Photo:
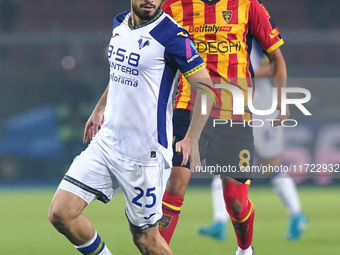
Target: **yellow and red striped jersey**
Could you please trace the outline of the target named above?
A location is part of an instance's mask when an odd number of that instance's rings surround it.
[[[269,53],[282,45],[283,41],[278,30],[265,7],[257,0],[167,0],[162,4],[162,9],[171,16],[182,26],[189,32],[194,41],[198,52],[206,63],[209,73],[215,84],[232,84],[238,86],[242,91],[244,95],[244,105],[247,106],[248,98],[248,87],[254,88],[252,80],[253,74],[249,56],[251,51],[252,39],[255,37],[264,50]],[[222,103],[216,102],[211,113],[212,117],[237,121],[250,120],[252,115],[248,112],[243,115],[233,115],[232,110],[232,97],[230,91],[226,89],[216,89],[220,96]],[[194,92],[190,100],[190,86],[186,79],[181,75],[174,107],[177,108],[192,109],[193,103],[195,97]]]

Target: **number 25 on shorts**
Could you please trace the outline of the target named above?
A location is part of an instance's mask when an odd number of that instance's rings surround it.
[[[150,204],[145,204],[144,206],[147,208],[152,208],[156,203],[156,195],[153,193],[151,192],[155,191],[155,187],[151,187],[153,188],[147,188],[145,196],[147,197],[151,197],[152,199],[152,203]],[[136,188],[134,189],[139,191],[139,193],[132,201],[132,203],[140,207],[143,207],[143,204],[137,201],[140,199],[144,196],[144,192],[145,193],[143,189],[139,187],[134,187]]]

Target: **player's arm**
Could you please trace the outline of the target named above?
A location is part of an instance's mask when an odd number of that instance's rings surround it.
[[[101,97],[98,102],[91,115],[86,123],[84,131],[83,142],[84,144],[87,143],[88,137],[90,134],[90,140],[94,139],[93,138],[98,132],[100,128],[104,121],[104,113],[106,105],[108,90],[109,86],[109,84]]]
[[[258,69],[254,70],[254,74],[255,78],[268,77],[270,77],[271,76],[270,65],[268,61],[267,61],[261,65]]]
[[[286,107],[286,114],[283,115],[281,107],[281,88],[286,87],[287,85],[287,71],[285,61],[281,51],[279,47],[268,54],[269,63],[270,63],[271,76],[273,79],[274,86],[278,89],[278,94],[277,109],[281,111],[280,112],[273,123],[274,127],[275,126],[281,125],[281,122],[289,117],[290,114],[288,104]]]
[[[202,94],[204,94],[203,89],[207,90],[207,87],[201,84],[203,83],[213,87],[213,84],[206,68],[204,68],[186,77],[190,84],[196,91],[196,99],[194,104],[192,116],[189,128],[184,139],[176,143],[176,152],[183,154],[183,160],[182,165],[186,165],[190,156],[190,161],[191,171],[194,172],[196,166],[200,166],[200,158],[198,146],[198,141],[200,137],[202,131],[207,121],[214,102],[212,97],[207,96],[207,115],[201,115],[202,107]]]
[[[183,160],[182,165],[186,165],[190,156],[191,170],[193,170],[195,166],[200,166],[200,160],[198,148],[198,140],[208,118],[213,104],[213,99],[209,96],[207,96],[207,115],[201,115],[202,104],[201,100],[202,96],[202,90],[206,90],[208,85],[213,87],[213,83],[205,66],[204,61],[198,53],[192,40],[188,32],[177,25],[173,25],[174,30],[168,37],[160,38],[160,41],[166,45],[165,49],[165,58],[168,62],[181,71],[183,75],[188,81],[193,88],[197,90],[196,98],[192,115],[192,119],[187,133],[184,139],[176,144],[176,151],[183,154]],[[159,32],[154,30],[153,29],[153,33]],[[204,83],[207,85],[203,85],[199,83]],[[191,139],[191,145],[190,142],[190,137]]]
[[[287,73],[285,61],[279,48],[283,43],[284,43],[282,39],[279,31],[263,4],[255,0],[251,0],[251,3],[249,11],[249,25],[250,29],[259,43],[266,52],[270,63],[271,75],[273,79],[274,86],[278,88],[278,103],[277,108],[280,112],[273,123],[274,126],[280,125],[282,121],[289,117],[289,110],[287,106],[286,110],[286,114],[282,116],[281,101],[281,88],[286,87],[287,83]]]

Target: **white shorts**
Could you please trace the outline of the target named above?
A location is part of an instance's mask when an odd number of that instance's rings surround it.
[[[284,133],[283,126],[271,127],[271,122],[266,120],[271,119],[275,119],[279,112],[276,110],[275,112],[269,115],[253,115],[253,119],[257,119],[261,120],[265,124],[261,127],[253,127],[254,143],[254,147],[256,152],[260,158],[265,159],[270,159],[275,158],[281,155],[283,151],[284,147]],[[273,86],[270,78],[257,78],[255,82],[256,87],[253,101],[255,109],[261,110],[265,110],[270,109],[272,105],[273,91]],[[257,125],[259,122],[256,122]]]
[[[263,119],[263,123],[264,123],[262,127],[253,127],[254,143],[254,147],[257,154],[260,158],[265,159],[270,159],[278,157],[282,154],[284,148],[283,131],[284,131],[282,126],[271,127],[271,121],[265,121],[265,119],[271,119],[276,118],[277,114],[273,116],[253,116],[254,119]]]
[[[114,194],[120,189],[122,190],[126,201],[126,215],[132,227],[142,230],[155,226],[162,217],[162,200],[165,186],[170,174],[171,168],[164,169],[165,164],[161,164],[154,166],[144,166],[124,161],[116,157],[109,153],[109,148],[103,148],[103,144],[100,144],[94,139],[85,151],[75,158],[72,164],[58,187],[70,192],[80,197],[89,204],[97,199],[105,203],[109,202]]]

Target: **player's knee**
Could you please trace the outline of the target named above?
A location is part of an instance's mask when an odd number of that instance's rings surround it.
[[[147,254],[150,249],[152,248],[152,244],[155,243],[156,243],[156,239],[145,234],[139,233],[133,233],[133,241],[134,243],[142,254]]]
[[[231,206],[231,209],[234,215],[237,215],[241,214],[242,210],[242,205],[238,199],[237,198]]]
[[[66,214],[61,210],[52,206],[49,208],[48,215],[48,219],[51,224],[59,231],[63,231],[61,230],[67,228],[67,224],[68,222]]]
[[[182,167],[175,167],[171,170],[171,174],[168,180],[166,187],[166,191],[172,194],[178,195],[183,197],[189,182],[191,174],[189,169]]]
[[[48,219],[50,223],[54,226],[58,225],[62,222],[62,218],[63,218],[61,214],[52,207],[50,207],[48,213]]]
[[[239,215],[242,211],[242,205],[238,198],[235,198],[235,197],[231,195],[232,196],[225,195],[224,197],[227,211],[230,213],[232,213],[234,215]]]
[[[138,236],[140,237],[133,237],[133,241],[134,243],[142,254],[146,254],[145,253],[147,250],[147,242],[145,238]]]
[[[234,215],[238,215],[242,213],[242,210],[246,207],[247,199],[247,194],[248,188],[246,184],[239,183],[239,184],[234,183],[229,181],[225,185],[223,193],[227,211],[232,214]]]

